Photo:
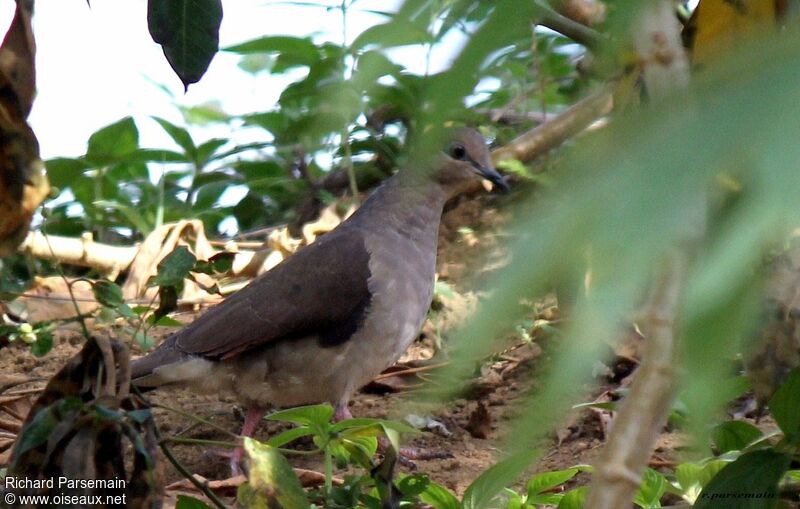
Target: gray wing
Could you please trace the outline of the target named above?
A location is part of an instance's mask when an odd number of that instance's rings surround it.
[[[211,309],[168,339],[153,352],[133,363],[133,378],[144,376],[160,366],[174,362],[188,354],[216,360],[228,359],[274,341],[316,335],[323,347],[339,344],[349,339],[363,321],[371,300],[368,282],[370,276],[369,257],[361,232],[355,229],[343,229],[329,233],[253,281],[246,287]]]

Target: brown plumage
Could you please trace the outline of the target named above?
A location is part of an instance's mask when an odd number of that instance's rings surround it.
[[[266,408],[329,402],[336,406],[339,417],[348,416],[347,405],[352,393],[395,361],[414,339],[425,320],[433,290],[438,229],[444,203],[470,181],[487,178],[505,190],[506,184],[492,166],[484,139],[473,129],[457,130],[443,152],[425,167],[401,171],[378,188],[351,217],[329,233],[258,278],[166,340],[155,351],[133,362],[133,378],[140,387],[153,387],[177,382],[204,391],[225,391],[234,393],[242,403],[250,408],[242,434],[250,434]]]

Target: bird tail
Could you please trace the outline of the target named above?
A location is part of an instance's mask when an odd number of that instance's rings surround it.
[[[158,373],[159,369],[163,366],[171,365],[180,362],[185,356],[175,348],[175,335],[165,341],[156,349],[143,357],[133,360],[131,364],[131,379],[134,384],[141,388],[153,388],[174,381],[166,378]]]

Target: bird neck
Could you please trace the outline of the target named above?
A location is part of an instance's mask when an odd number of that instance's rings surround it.
[[[370,196],[355,214],[364,217],[379,215],[385,218],[381,224],[414,239],[421,240],[436,237],[443,209],[448,197],[447,190],[440,185],[406,171],[402,171],[388,179]]]

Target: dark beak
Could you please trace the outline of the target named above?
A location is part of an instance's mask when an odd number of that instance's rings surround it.
[[[505,178],[493,168],[489,167],[479,166],[477,168],[479,174],[486,179],[493,183],[501,192],[506,193],[509,191],[509,187],[505,180]]]

